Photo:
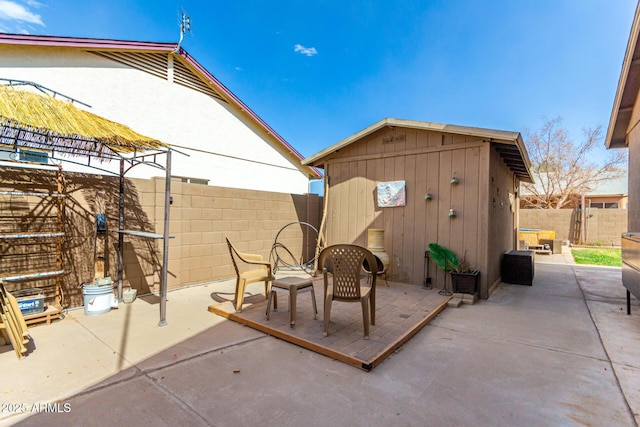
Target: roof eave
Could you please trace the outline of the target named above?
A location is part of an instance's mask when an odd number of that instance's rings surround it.
[[[505,131],[462,126],[421,121],[409,120],[390,118],[385,118],[323,150],[303,160],[303,164],[317,166],[321,164],[325,157],[378,130],[386,126],[393,127],[400,127],[424,130],[440,131],[446,133],[476,136],[489,139],[493,138],[509,140],[515,140],[520,133]]]
[[[15,34],[0,34],[0,44],[11,45],[40,46],[73,47],[73,48],[96,49],[131,50],[144,51],[163,51],[170,52],[176,49],[177,44],[173,43],[167,43],[103,39],[79,38],[68,37],[46,36]]]
[[[633,107],[628,100],[635,103],[638,92],[638,82],[640,82],[640,64],[636,58],[635,62],[633,58],[638,56],[638,37],[640,33],[640,3],[636,10],[623,62],[606,137],[605,142],[606,149],[628,147],[627,132],[633,111]],[[629,105],[623,105],[623,99],[626,99]]]

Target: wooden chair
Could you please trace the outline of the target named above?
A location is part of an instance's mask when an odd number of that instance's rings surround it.
[[[244,298],[245,287],[249,284],[259,282],[265,282],[265,298],[269,297],[269,284],[274,278],[272,272],[272,268],[270,263],[263,260],[262,256],[258,254],[240,253],[233,245],[227,236],[226,240],[234,268],[237,276],[234,302],[237,312],[241,312]]]
[[[0,283],[0,334],[11,343],[19,360],[24,358],[27,352],[26,344],[29,342],[29,337],[27,325],[19,308],[17,300],[11,294],[7,292],[1,280]]]
[[[354,302],[360,302],[362,307],[365,340],[369,338],[369,324],[375,325],[375,291],[377,274],[377,263],[373,254],[368,250],[360,246],[344,244],[330,246],[322,250],[319,256],[319,266],[323,268],[324,284],[324,326],[323,335],[328,336],[331,307],[333,301]],[[363,283],[361,276],[362,266],[365,259],[371,267],[371,284]],[[326,266],[327,262],[331,270],[330,274]]]

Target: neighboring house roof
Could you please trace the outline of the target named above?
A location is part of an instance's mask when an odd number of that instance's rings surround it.
[[[625,170],[625,174],[620,177],[600,182],[594,186],[594,187],[586,196],[624,196],[628,195],[628,170]]]
[[[640,3],[636,10],[623,63],[605,142],[606,148],[619,148],[628,147],[628,141],[627,132],[632,116],[633,110],[640,88],[640,46],[638,43],[638,39],[640,32]]]
[[[0,34],[0,44],[7,45],[43,46],[74,48],[89,51],[155,75],[166,78],[166,70],[164,75],[158,72],[159,68],[155,66],[153,53],[169,54],[174,52],[174,79],[175,83],[203,92],[222,100],[235,108],[239,114],[243,116],[256,126],[271,142],[274,147],[303,171],[310,178],[321,178],[321,174],[316,168],[302,165],[303,156],[218,80],[176,43],[164,43],[64,37],[9,34]],[[131,56],[130,53],[147,54],[143,61]],[[197,79],[192,78],[193,74],[197,75]]]
[[[519,179],[526,182],[534,182],[530,172],[531,164],[522,138],[520,133],[505,131],[445,124],[389,118],[385,118],[361,131],[303,160],[303,164],[307,165],[320,166],[328,156],[358,140],[385,127],[400,127],[462,135],[476,136],[494,143],[504,162]]]
[[[586,195],[591,197],[598,196],[624,196],[628,195],[628,168],[624,168],[623,174],[615,178],[607,179],[594,184]],[[535,183],[535,186],[538,191],[543,192],[543,179],[546,183],[545,175],[540,175]],[[521,189],[521,195],[526,196],[532,194],[528,189],[523,186]]]

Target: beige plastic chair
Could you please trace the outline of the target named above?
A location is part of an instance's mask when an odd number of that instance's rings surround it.
[[[234,301],[237,312],[241,312],[244,298],[245,287],[249,284],[259,282],[265,282],[265,298],[268,298],[269,292],[269,282],[273,280],[272,268],[269,262],[264,261],[263,257],[258,254],[241,253],[232,244],[227,236],[226,240],[237,277],[235,295]]]
[[[331,307],[333,301],[354,302],[360,302],[362,307],[364,330],[364,339],[369,339],[369,324],[375,325],[375,292],[377,272],[377,263],[373,254],[368,250],[360,246],[344,244],[330,246],[322,250],[319,256],[319,266],[323,268],[324,284],[324,328],[323,335],[328,336]],[[363,283],[361,276],[362,266],[365,259],[371,267],[372,278],[371,284]]]

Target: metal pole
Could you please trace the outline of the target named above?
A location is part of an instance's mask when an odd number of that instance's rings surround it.
[[[125,172],[124,169],[125,163],[124,159],[120,159],[120,166],[119,189],[119,216],[118,231],[119,229],[118,238],[118,254],[117,258],[118,266],[118,286],[117,284],[118,301],[122,301],[123,297],[123,262],[124,240],[124,234],[120,231],[124,230],[124,195],[125,185],[124,176]]]
[[[164,216],[163,245],[163,255],[161,279],[160,317],[159,326],[167,326],[166,317],[167,282],[168,255],[169,245],[169,232],[170,210],[171,186],[171,150],[167,150],[166,167],[165,197]]]
[[[583,193],[581,196],[581,219],[580,240],[580,244],[584,244],[586,240],[586,217],[585,196]]]

